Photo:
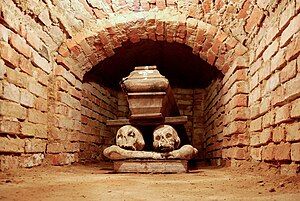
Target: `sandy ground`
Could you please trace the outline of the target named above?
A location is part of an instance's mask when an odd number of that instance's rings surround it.
[[[38,167],[30,169],[25,169],[4,173],[0,173],[0,200],[25,200],[29,201],[38,200],[102,200],[126,200],[130,201],[135,200],[286,200],[300,200],[300,176],[284,176],[237,170],[226,168],[199,168],[184,174],[116,174],[112,173],[111,166],[106,164],[95,164],[91,165],[76,165],[60,167]]]

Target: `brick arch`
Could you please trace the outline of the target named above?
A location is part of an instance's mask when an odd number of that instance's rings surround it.
[[[80,78],[94,66],[105,59],[115,54],[114,49],[121,47],[123,42],[129,41],[136,43],[143,39],[149,39],[155,41],[177,42],[191,47],[194,54],[199,55],[200,58],[206,61],[211,65],[214,66],[225,75],[235,58],[243,55],[249,50],[239,42],[239,41],[229,34],[223,31],[221,27],[217,27],[197,19],[188,17],[186,15],[176,12],[172,12],[167,9],[156,13],[150,12],[131,13],[124,15],[113,16],[108,20],[99,21],[98,25],[91,31],[82,32],[77,34],[71,39],[69,39],[62,44],[59,49],[59,54],[56,58],[57,62],[65,65],[69,68],[71,65],[78,76]]]

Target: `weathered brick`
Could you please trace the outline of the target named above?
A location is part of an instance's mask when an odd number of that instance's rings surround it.
[[[296,62],[296,60],[292,60],[294,61],[290,62],[281,70],[280,75],[280,82],[283,83],[284,83],[289,80],[295,77],[297,73]]]
[[[47,138],[47,125],[33,123],[27,122],[22,122],[21,125],[21,133],[24,135],[28,136],[32,136],[40,138]]]
[[[33,154],[22,154],[22,155],[19,160],[20,161],[19,165],[20,167],[24,167],[28,168],[41,165],[43,162],[44,158],[44,154],[40,153],[37,153]]]
[[[32,60],[33,64],[40,68],[44,71],[49,74],[51,72],[52,68],[50,63],[48,63],[48,61],[37,53],[38,52],[33,51],[32,56]]]
[[[278,143],[285,140],[285,128],[281,123],[281,125],[274,128],[273,131],[273,141],[276,143]]]
[[[20,89],[20,104],[24,106],[31,107],[35,106],[34,105],[34,102],[35,98],[33,94],[32,94],[28,91],[24,89]]]
[[[9,117],[14,117],[23,120],[26,118],[27,114],[27,112],[26,108],[25,108],[20,105],[16,103],[0,100],[0,115],[6,116]]]
[[[0,123],[0,131],[1,133],[18,134],[20,133],[20,122],[16,121],[5,120],[1,120]]]
[[[1,137],[0,144],[0,152],[8,152],[8,153],[12,152],[16,153],[20,153],[24,152],[25,141],[21,139],[15,138],[11,138]]]
[[[262,152],[262,159],[267,161],[271,161],[275,159],[274,153],[275,145],[272,143],[268,144],[268,145],[263,147]]]
[[[253,160],[261,161],[262,159],[262,149],[261,147],[257,148],[254,148],[254,147],[250,149],[250,154],[251,158],[255,159]]]
[[[4,87],[3,94],[3,98],[9,100],[19,103],[17,102],[20,102],[20,89],[13,84],[8,83],[4,83],[3,86]]]
[[[250,123],[250,127],[249,130],[252,131],[261,131],[262,129],[262,117],[260,117],[256,119],[251,121]]]
[[[245,30],[247,33],[251,32],[252,29],[260,23],[264,15],[262,10],[256,7],[255,7],[252,12],[248,20],[247,21],[245,28]]]
[[[296,101],[291,102],[291,106],[292,105],[290,114],[292,118],[299,118],[300,116],[300,100],[299,98],[295,100]]]
[[[20,37],[19,35],[15,34],[11,34],[9,41],[12,46],[19,52],[25,56],[25,57],[30,58],[31,54],[31,50],[29,45],[27,44],[26,43],[25,39]]]
[[[47,100],[39,97],[40,98],[35,98],[34,105],[35,109],[39,110],[40,111],[44,112],[48,110]]]
[[[16,51],[7,44],[3,42],[0,42],[0,53],[1,57],[5,62],[6,60],[7,65],[8,65],[13,68],[17,68],[19,66],[20,56]]]
[[[28,153],[45,152],[46,150],[46,141],[39,139],[27,139],[25,142],[25,152]]]
[[[47,124],[47,113],[44,113],[40,111],[33,109],[29,109],[28,112],[28,121],[33,122],[31,123]]]
[[[47,88],[38,83],[36,80],[32,79],[31,79],[29,83],[28,90],[32,93],[36,95],[45,99],[47,98]]]
[[[27,74],[20,72],[17,71],[9,68],[7,68],[6,71],[7,76],[7,80],[8,82],[13,84],[19,87],[23,88],[27,88],[29,83],[28,81],[28,77]]]
[[[275,112],[275,124],[277,124],[291,120],[290,119],[290,105],[288,104],[285,105],[276,109]]]
[[[275,124],[274,122],[275,120],[275,114],[273,110],[269,111],[269,112],[262,116],[262,127],[265,128],[269,127]]]
[[[288,46],[286,50],[286,60],[289,61],[293,60],[294,59],[299,55],[300,51],[300,32],[298,32],[298,34],[292,41]]]
[[[300,161],[300,143],[295,143],[291,144],[291,160],[294,161]]]
[[[297,15],[296,17],[292,19],[287,28],[282,32],[281,36],[280,45],[281,47],[286,45],[293,35],[299,31],[300,29],[300,25],[299,27],[300,21],[300,15]]]
[[[286,82],[284,86],[285,88],[285,100],[289,101],[292,100],[296,99],[296,98],[300,97],[300,87],[296,87],[296,86],[300,86],[300,76],[297,76],[297,77],[290,80]]]
[[[285,129],[286,127],[286,140],[289,141],[300,141],[300,122],[292,122],[294,123],[286,124]]]
[[[272,140],[272,129],[270,128],[265,128],[267,129],[263,129],[260,135],[260,144],[266,144]]]
[[[274,148],[274,156],[275,160],[290,160],[291,158],[291,144],[289,143],[281,143],[277,145]]]
[[[11,31],[1,24],[0,25],[0,41],[4,41],[4,42],[8,43],[8,40],[11,33]]]
[[[272,44],[268,46],[268,47],[263,54],[263,60],[265,61],[269,61],[272,56],[277,52],[279,47],[279,43],[278,40],[274,40]]]
[[[280,87],[280,83],[279,74],[278,72],[273,74],[272,74],[270,78],[266,81],[265,87],[263,93],[263,95],[267,94],[272,91],[276,89],[279,85]]]

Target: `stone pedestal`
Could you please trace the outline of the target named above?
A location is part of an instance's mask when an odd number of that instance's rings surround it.
[[[149,160],[143,159],[145,160],[138,160],[140,159],[135,160],[129,159],[131,160],[124,160],[114,161],[114,172],[121,173],[186,173],[188,170],[187,160]]]

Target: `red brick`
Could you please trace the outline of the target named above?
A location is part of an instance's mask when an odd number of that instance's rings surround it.
[[[275,160],[280,160],[278,161],[285,160],[290,160],[291,158],[291,144],[289,143],[280,143],[280,144],[275,146],[274,149],[274,154]]]
[[[248,149],[247,147],[239,148],[241,147],[234,147],[233,150],[232,156],[233,158],[241,160],[242,159],[247,159],[249,158],[249,154]]]
[[[290,120],[290,106],[291,105],[287,104],[281,107],[276,109],[275,112],[275,124],[279,124],[283,122],[286,122]]]
[[[300,143],[293,143],[291,146],[291,157],[292,161],[300,161]]]
[[[21,70],[29,75],[31,75],[32,77],[33,72],[34,71],[32,71],[34,67],[32,66],[34,65],[32,65],[30,60],[25,58],[26,57],[20,56],[20,62],[19,66]]]
[[[248,1],[244,1],[242,8],[238,13],[237,18],[241,19],[245,19],[248,15],[249,8],[251,4],[251,1],[247,0]]]
[[[276,143],[278,143],[285,140],[285,128],[281,123],[281,125],[274,128],[273,131],[273,141]]]
[[[246,129],[246,122],[240,121],[235,121],[237,122],[233,122],[227,125],[228,126],[224,128],[224,136],[228,136],[236,133],[244,133]]]
[[[17,68],[19,66],[20,56],[16,51],[7,44],[3,42],[0,42],[0,54],[2,58],[10,67]]]
[[[289,61],[293,60],[294,59],[298,56],[299,56],[300,52],[300,31],[296,38],[292,40],[292,41],[287,48],[286,53],[286,60]]]
[[[286,140],[291,142],[294,141],[300,141],[300,122],[292,122],[294,123],[286,124],[285,129],[286,127]]]
[[[251,32],[252,29],[260,23],[264,15],[262,10],[256,7],[255,7],[252,12],[249,18],[246,23],[245,30],[247,33]]]
[[[262,159],[268,161],[274,160],[275,158],[274,153],[275,145],[271,143],[269,144],[268,145],[263,147],[262,154]]]
[[[296,60],[292,60],[294,61],[290,62],[281,70],[280,75],[280,82],[283,83],[284,83],[289,80],[295,77],[297,73],[296,62]]]
[[[31,51],[30,46],[26,43],[25,39],[20,37],[20,36],[16,34],[12,34],[10,37],[9,41],[12,46],[19,52],[25,56],[25,57],[30,58],[31,55]]]

